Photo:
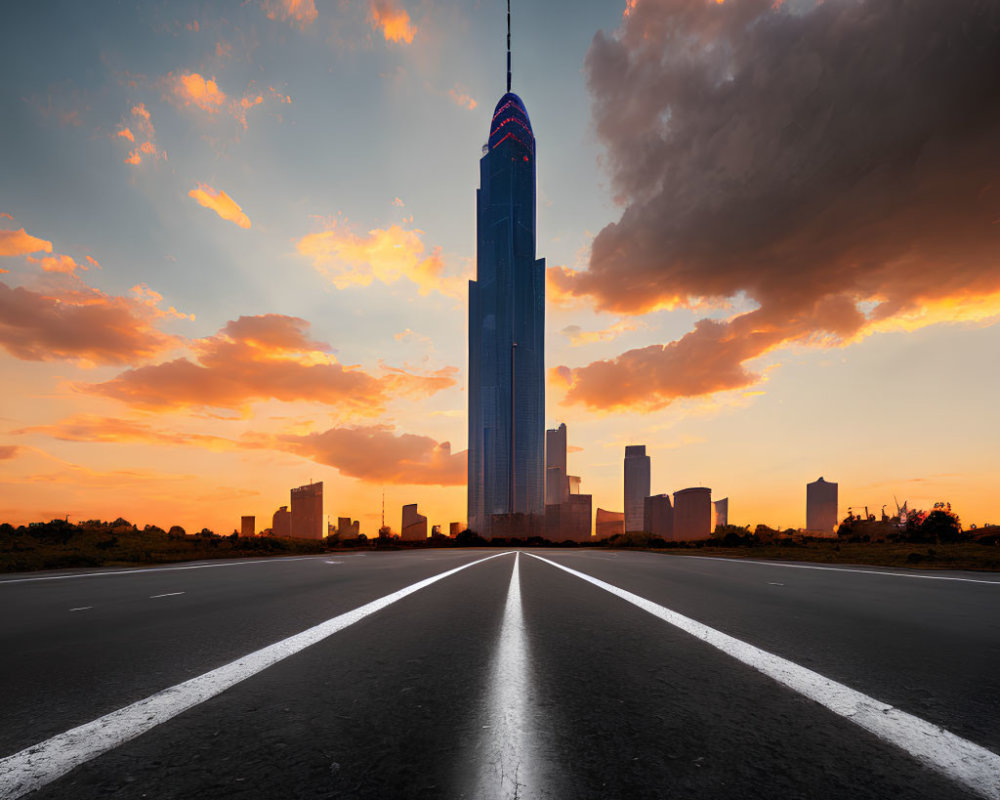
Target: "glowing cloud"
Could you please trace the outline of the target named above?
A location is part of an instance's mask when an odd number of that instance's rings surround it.
[[[160,332],[153,327],[154,315],[145,307],[127,298],[107,295],[92,289],[56,294],[42,294],[22,287],[12,288],[0,281],[0,346],[17,358],[30,361],[77,360],[85,364],[105,364],[118,365],[132,363],[158,355],[176,345],[176,339]]]
[[[62,441],[117,443],[135,443],[165,445],[197,446],[212,450],[228,450],[238,446],[233,442],[221,437],[208,435],[157,430],[147,423],[141,421],[84,414],[79,414],[51,425],[33,426],[13,431],[13,435],[43,434]]]
[[[319,463],[336,468],[341,474],[368,482],[382,484],[458,486],[465,484],[467,473],[467,451],[452,454],[449,441],[440,443],[429,437],[411,434],[395,434],[392,427],[383,425],[364,426],[336,428],[302,436],[287,435],[275,437],[271,446],[291,452]]]
[[[476,100],[466,93],[456,88],[448,90],[448,94],[451,100],[458,106],[471,110],[475,109],[478,105]]]
[[[335,407],[342,413],[368,417],[380,414],[393,392],[410,396],[426,395],[454,385],[455,379],[442,371],[421,376],[395,369],[381,379],[355,367],[339,364],[328,344],[307,339],[308,323],[300,318],[271,314],[229,321],[216,335],[194,341],[191,346],[195,356],[127,370],[109,381],[80,387],[84,391],[117,399],[139,408],[156,411],[168,411],[189,407],[212,407],[247,411],[254,400],[315,401]]]
[[[293,25],[297,25],[303,30],[317,18],[318,13],[313,0],[264,0],[262,7],[267,17],[272,20],[288,21]]]
[[[39,258],[28,256],[28,262],[38,265],[46,272],[56,272],[68,274],[72,274],[78,269],[87,270],[86,266],[79,264],[71,257],[67,255],[55,254],[56,255]]]
[[[757,378],[743,363],[782,346],[840,347],[879,330],[911,329],[943,321],[996,319],[998,293],[996,185],[1000,185],[1000,133],[989,12],[972,0],[914,3],[903,27],[896,7],[875,3],[784,4],[768,2],[720,3],[644,0],[629,4],[626,17],[615,35],[597,34],[585,61],[596,129],[605,146],[615,194],[625,211],[593,239],[589,270],[548,272],[560,296],[588,297],[602,310],[638,315],[656,309],[724,302],[742,294],[760,307],[724,323],[701,323],[679,340],[574,369],[566,400],[596,407],[658,407],[674,398],[751,384]],[[845,51],[880,55],[842,60]],[[921,52],[919,70],[906,53]]]
[[[202,206],[216,212],[222,219],[230,221],[242,228],[251,229],[251,222],[240,206],[224,191],[217,190],[206,184],[198,183],[197,188],[189,191],[188,196],[194,199]]]
[[[27,234],[24,228],[17,230],[0,230],[0,256],[19,256],[39,252],[52,253],[53,246],[51,242]]]
[[[308,234],[297,242],[297,251],[311,260],[315,268],[327,277],[339,290],[354,286],[368,286],[375,280],[391,285],[403,277],[418,286],[421,296],[434,291],[456,298],[464,297],[464,279],[444,275],[445,265],[439,248],[435,248],[429,256],[424,256],[423,230],[407,230],[398,225],[392,225],[386,229],[372,229],[365,235],[357,235],[342,223],[332,222],[326,231]]]
[[[568,337],[572,346],[578,346],[605,341],[611,341],[624,333],[637,330],[640,326],[638,322],[627,320],[622,320],[605,329],[594,331],[584,331],[578,326],[572,325],[565,328],[560,332]]]
[[[144,155],[156,160],[162,159],[166,161],[167,153],[156,146],[156,132],[151,120],[151,115],[142,102],[132,107],[130,114],[135,131],[123,124],[122,129],[117,132],[116,137],[133,144],[139,143],[130,150],[124,160],[126,164],[136,166],[142,163]]]
[[[381,31],[386,41],[411,43],[418,29],[412,24],[408,12],[397,4],[395,0],[370,0],[370,10],[371,22],[373,29]]]

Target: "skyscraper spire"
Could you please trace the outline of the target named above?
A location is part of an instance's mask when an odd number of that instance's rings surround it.
[[[511,89],[511,36],[510,29],[511,25],[510,16],[510,0],[507,0],[507,93],[510,93]]]

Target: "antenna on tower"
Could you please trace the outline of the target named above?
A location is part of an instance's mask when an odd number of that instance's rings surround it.
[[[510,31],[511,27],[510,10],[510,0],[507,0],[507,93],[510,93],[511,89],[511,35]]]

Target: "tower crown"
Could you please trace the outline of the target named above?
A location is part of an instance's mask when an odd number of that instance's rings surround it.
[[[504,141],[509,138],[520,144],[529,155],[533,155],[535,142],[530,120],[523,102],[516,94],[509,92],[500,98],[493,115],[488,143],[488,148],[491,152]]]

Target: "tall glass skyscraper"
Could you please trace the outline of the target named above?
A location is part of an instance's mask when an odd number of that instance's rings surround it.
[[[477,279],[469,282],[469,374],[468,527],[483,536],[490,537],[493,514],[544,514],[544,307],[545,259],[536,259],[535,139],[523,101],[510,90],[509,33],[508,29],[508,91],[497,104],[480,164],[480,187],[477,191]]]

